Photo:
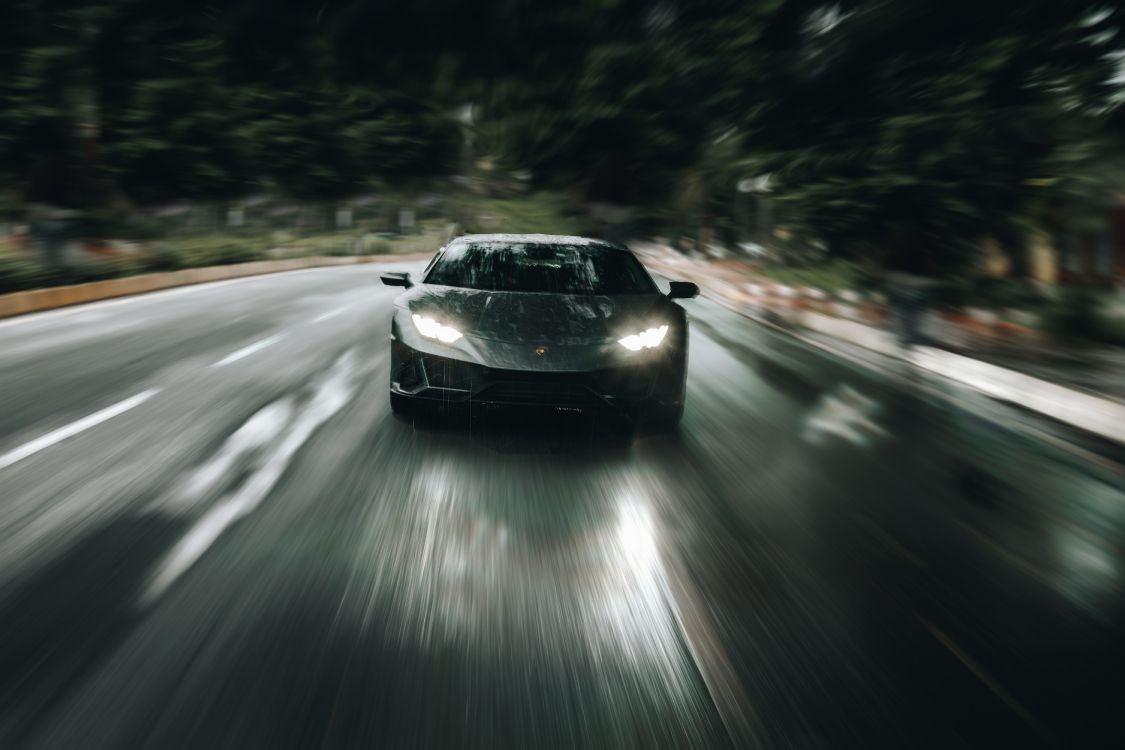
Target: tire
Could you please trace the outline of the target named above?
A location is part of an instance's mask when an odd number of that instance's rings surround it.
[[[651,408],[643,421],[647,427],[647,431],[653,433],[665,433],[675,431],[681,423],[686,399],[686,372],[687,362],[685,341],[682,346],[680,359],[674,370],[674,382],[678,383],[674,389],[670,388],[662,396],[664,402]]]
[[[681,423],[684,409],[684,405],[682,401],[676,404],[663,405],[652,410],[646,420],[649,432],[656,433],[666,433],[675,431]]]
[[[417,412],[416,406],[410,398],[390,391],[389,398],[391,411],[395,416],[405,418],[413,418]]]

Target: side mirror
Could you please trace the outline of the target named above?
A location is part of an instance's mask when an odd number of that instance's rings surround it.
[[[409,273],[405,272],[383,272],[380,277],[383,284],[389,286],[409,287],[413,286]]]
[[[669,290],[667,297],[671,299],[688,299],[698,296],[700,290],[696,284],[691,282],[677,281],[671,281],[669,284]]]

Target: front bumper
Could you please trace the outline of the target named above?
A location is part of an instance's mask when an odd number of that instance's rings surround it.
[[[494,368],[415,350],[399,340],[392,340],[391,393],[399,397],[446,406],[537,406],[569,411],[612,409],[629,413],[657,406],[673,406],[683,402],[684,360],[682,354],[672,351],[665,356],[652,358],[642,363],[610,366],[580,371],[554,371]]]

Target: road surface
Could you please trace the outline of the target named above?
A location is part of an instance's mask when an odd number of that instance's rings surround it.
[[[634,437],[603,420],[524,419],[472,429],[414,426],[392,418],[387,403],[389,309],[395,290],[379,286],[377,265],[304,271],[187,288],[0,322],[0,748],[668,747],[1112,747],[1122,738],[1124,480],[1111,462],[1094,463],[978,417],[989,406],[953,389],[945,394],[963,409],[911,385],[911,374],[867,372],[759,327],[703,298],[686,302],[693,326],[686,415],[678,435]]]

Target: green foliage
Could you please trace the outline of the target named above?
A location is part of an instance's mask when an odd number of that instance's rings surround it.
[[[50,277],[49,272],[39,263],[29,258],[19,255],[0,254],[0,293],[7,293],[27,290],[46,285]]]
[[[1099,338],[1102,328],[1102,320],[1099,314],[1100,296],[1097,290],[1084,286],[1064,287],[1060,299],[1049,307],[1044,318],[1044,327],[1047,332],[1062,340]]]
[[[1119,317],[1111,317],[1102,315],[1099,319],[1095,332],[1096,338],[1099,342],[1115,346],[1125,347],[1125,318]]]
[[[168,243],[160,242],[154,244],[145,251],[140,261],[142,269],[146,272],[155,273],[175,271],[186,267],[187,261],[184,255],[175,251]]]
[[[1001,279],[977,275],[966,275],[948,279],[931,291],[929,300],[935,305],[949,307],[973,307],[993,310],[1014,309],[1034,311],[1044,310],[1050,301],[1023,279]]]
[[[386,240],[378,240],[365,247],[364,254],[373,255],[386,255],[391,253],[393,248],[392,244]]]
[[[529,49],[530,64],[510,71],[484,92],[478,133],[481,150],[509,163],[529,167],[538,185],[559,188],[579,187],[587,198],[604,202],[649,205],[674,198],[681,170],[691,167],[706,145],[713,124],[698,108],[702,89],[713,81],[699,79],[690,60],[679,54],[684,37],[645,18],[662,10],[649,4],[615,3],[578,11],[542,11],[515,43]]]
[[[525,196],[502,198],[486,198],[466,197],[461,200],[457,210],[461,215],[464,232],[472,233],[487,233],[492,232],[523,233],[588,234],[596,230],[591,222],[578,208],[575,202],[563,193],[544,191]]]
[[[181,0],[87,0],[59,3],[13,0],[0,8],[0,177],[27,198],[64,205],[133,207],[182,199],[228,199],[264,191],[312,201],[335,200],[388,185],[413,186],[455,172],[472,173],[472,160],[486,156],[502,170],[529,170],[534,188],[570,192],[583,200],[672,210],[688,235],[705,224],[729,239],[750,222],[733,220],[739,179],[772,173],[775,218],[801,234],[827,239],[833,253],[879,257],[899,234],[947,267],[964,262],[983,233],[1017,248],[1027,227],[1089,206],[1123,178],[1120,86],[1111,86],[1124,11],[1095,0],[970,3],[953,0],[806,2],[607,0],[567,4],[432,2],[266,3],[254,0],[209,5]],[[452,114],[472,102],[471,124]]]
[[[442,174],[450,168],[459,134],[446,118],[430,110],[407,102],[383,102],[361,91],[311,85],[306,88],[280,91],[266,87],[249,88],[247,120],[242,132],[256,170],[286,192],[300,199],[338,199],[364,191],[376,176],[390,181]]]
[[[64,269],[49,269],[35,258],[21,254],[0,254],[0,293],[9,293],[53,286],[99,281],[142,273],[147,270],[142,258],[127,256],[99,260]]]
[[[43,266],[38,260],[22,255],[0,254],[0,294],[60,285],[93,282],[145,273],[172,271],[187,268],[246,262],[263,258],[260,246],[224,239],[217,239],[202,244],[173,248],[166,244],[157,246],[143,253],[87,261],[78,266],[53,271]]]
[[[857,291],[871,287],[869,276],[863,267],[856,263],[838,260],[810,266],[792,266],[768,265],[760,267],[758,271],[764,275],[780,283],[791,286],[813,288],[832,293],[850,290]]]
[[[140,251],[109,257],[89,257],[64,269],[46,269],[34,255],[27,254],[14,243],[0,248],[0,293],[102,280],[143,273],[155,273],[276,258],[315,256],[387,255],[435,251],[447,239],[448,223],[444,217],[419,220],[415,233],[402,236],[385,233],[373,233],[361,226],[351,230],[307,231],[298,237],[279,235],[266,225],[206,234],[192,234],[177,225],[170,231],[153,218],[139,222],[125,219],[121,213],[107,209],[86,214],[82,222],[83,231],[99,236],[128,237],[138,241]],[[471,229],[482,231],[591,233],[594,229],[576,203],[564,194],[546,192],[504,199],[464,196],[456,209]],[[403,193],[388,201],[388,205],[410,205],[409,197]],[[214,215],[213,206],[203,206],[202,215]],[[326,207],[319,204],[312,213],[323,216]],[[488,227],[471,225],[471,221],[489,221]]]
[[[1045,308],[1043,312],[1043,329],[1061,343],[1073,344],[1079,342],[1125,346],[1125,318],[1111,315],[1105,305],[1107,294],[1103,289],[1080,285],[1064,288],[1060,298]]]
[[[154,253],[157,257],[163,256],[168,264],[176,263],[181,268],[223,265],[255,261],[265,258],[266,244],[264,238],[254,237],[237,237],[221,235],[175,240],[169,240],[155,246]]]
[[[344,69],[339,41],[351,31],[335,23],[346,11],[322,20],[324,8],[268,7],[248,0],[220,8],[177,0],[90,1],[52,5],[16,0],[0,9],[0,122],[0,175],[19,185],[28,199],[70,206],[104,205],[113,198],[146,205],[187,198],[224,199],[271,187],[307,199],[337,198],[366,190],[374,180],[407,181],[450,172],[460,140],[460,129],[418,89],[408,96],[395,89],[373,87],[365,71]]]
[[[782,13],[766,29],[768,61],[754,82],[762,107],[746,115],[761,170],[774,173],[775,189],[789,220],[832,241],[866,246],[870,254],[907,230],[916,240],[914,251],[929,253],[947,267],[967,260],[972,239],[988,233],[1009,247],[1020,247],[1027,226],[1040,222],[1059,205],[1104,195],[1122,172],[1106,142],[1107,115],[1113,109],[1113,50],[1121,45],[1121,11],[1107,11],[1097,2],[989,4],[921,0],[910,3],[849,2],[840,4],[827,24],[823,11]]]

